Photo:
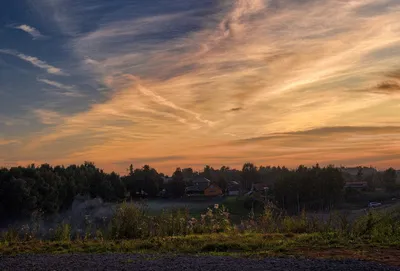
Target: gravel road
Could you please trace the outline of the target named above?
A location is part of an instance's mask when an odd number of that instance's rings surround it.
[[[233,270],[248,271],[261,270],[276,271],[309,270],[338,271],[342,270],[351,271],[367,271],[400,270],[400,268],[387,266],[375,263],[352,260],[328,260],[281,258],[252,259],[228,257],[210,256],[186,256],[146,255],[124,254],[74,254],[70,255],[29,255],[7,256],[0,256],[0,270],[8,271],[29,270],[59,270],[66,271],[71,270],[75,271],[82,270],[133,270],[137,271],[146,270],[170,270],[178,271],[189,270],[193,271],[198,270],[219,270],[228,271]]]

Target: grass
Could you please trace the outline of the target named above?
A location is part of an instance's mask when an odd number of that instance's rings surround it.
[[[328,236],[320,234],[264,234],[256,233],[238,234],[209,234],[143,239],[130,240],[84,241],[45,241],[35,240],[27,242],[16,242],[12,243],[4,242],[0,243],[0,255],[31,254],[55,254],[78,253],[135,253],[158,254],[192,254],[223,255],[247,257],[302,257],[325,258],[350,258],[371,260],[399,265],[400,253],[400,243],[394,243],[387,245],[380,243],[366,242],[362,240],[355,241],[338,237],[334,235]]]
[[[11,228],[0,237],[0,255],[12,255],[24,253],[43,254],[86,253],[133,253],[168,254],[172,253],[185,254],[200,254],[265,257],[264,256],[350,258],[383,261],[400,266],[400,209],[389,212],[369,212],[352,221],[343,215],[332,213],[327,221],[308,217],[304,211],[298,216],[288,216],[281,212],[267,206],[262,214],[248,217],[238,223],[233,222],[226,207],[216,205],[200,215],[199,219],[193,218],[187,210],[170,210],[154,216],[137,206],[125,203],[120,206],[109,224],[102,227],[88,224],[86,229],[74,232],[72,226],[66,223],[61,224],[44,236],[37,235],[36,229],[27,225],[19,229]]]

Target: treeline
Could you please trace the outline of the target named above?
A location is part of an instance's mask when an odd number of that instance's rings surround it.
[[[343,190],[345,183],[343,176],[339,169],[329,166],[321,169],[318,165],[310,168],[300,166],[296,171],[291,171],[280,177],[279,181],[277,181],[274,187],[274,197],[276,202],[281,208],[293,210],[297,208],[298,213],[301,209],[322,210],[330,209],[342,200]]]
[[[146,196],[155,197],[159,195],[161,191],[166,192],[168,196],[177,198],[184,195],[186,187],[191,185],[191,181],[197,177],[204,177],[218,184],[224,191],[232,182],[239,183],[242,191],[249,191],[254,183],[266,183],[270,188],[267,198],[280,207],[289,210],[297,210],[301,208],[316,209],[324,209],[332,207],[342,199],[344,180],[339,168],[331,166],[321,168],[317,165],[309,168],[302,166],[295,170],[290,170],[284,167],[257,167],[250,163],[246,163],[240,171],[224,166],[217,170],[207,165],[201,172],[196,172],[189,168],[182,169],[177,168],[171,179],[147,165],[136,170],[132,165],[127,169],[127,175],[121,176],[115,172],[107,173],[97,167],[92,163],[86,161],[83,165],[59,166],[53,167],[47,164],[36,166],[4,168],[0,168],[0,219],[15,219],[28,216],[35,211],[39,211],[46,215],[54,214],[69,209],[76,196],[81,195],[89,196],[93,198],[100,197],[107,202],[121,202],[127,199]],[[393,170],[388,170],[386,175],[393,183]]]

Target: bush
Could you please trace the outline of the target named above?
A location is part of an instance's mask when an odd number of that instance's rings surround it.
[[[358,238],[367,239],[374,242],[383,243],[388,243],[393,242],[400,241],[400,210],[396,210],[390,213],[379,213],[374,211],[370,211],[365,215],[358,218],[354,223],[351,234],[354,238]]]
[[[231,222],[228,210],[223,206],[217,204],[210,208],[198,219],[191,217],[188,211],[182,209],[163,211],[160,215],[150,216],[144,206],[125,202],[119,206],[110,223],[97,228],[93,227],[88,218],[85,231],[79,229],[75,231],[76,237],[80,241],[84,236],[84,240],[94,239],[98,240],[111,239],[115,240],[130,239],[157,240],[164,237],[181,236],[193,234],[231,233],[283,233],[287,235],[306,233],[312,233],[325,238],[338,238],[345,241],[356,240],[386,244],[400,243],[400,209],[389,212],[370,211],[354,220],[350,220],[348,213],[332,213],[327,221],[316,216],[311,216],[304,211],[298,216],[288,216],[271,205],[265,206],[263,214],[257,217],[253,215],[236,226]],[[36,230],[31,225],[24,225],[20,227],[11,227],[1,235],[1,241],[9,243],[13,243],[21,241],[29,241],[40,236],[35,236]],[[73,234],[71,224],[62,222],[54,229],[49,229],[46,235],[41,237],[57,241],[70,241]],[[225,250],[219,247],[215,250]]]
[[[70,241],[71,239],[71,225],[67,223],[62,223],[58,225],[55,231],[54,238],[55,241]]]
[[[139,238],[144,237],[147,217],[145,212],[143,208],[140,208],[134,204],[129,204],[124,202],[117,210],[112,220],[111,232],[111,236],[115,239],[135,239]]]
[[[272,208],[268,206],[266,206],[262,215],[259,217],[258,222],[258,227],[261,232],[266,233],[272,233],[279,232],[279,225],[278,221],[280,220],[280,215],[282,214],[275,215]]]
[[[305,233],[310,232],[308,226],[309,226],[307,218],[305,211],[303,211],[301,215],[297,217],[293,217],[289,216],[284,217],[282,224],[282,231],[288,233]]]

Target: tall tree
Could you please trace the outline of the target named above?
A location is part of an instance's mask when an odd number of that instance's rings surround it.
[[[179,168],[177,168],[173,174],[171,183],[170,181],[167,188],[169,192],[170,193],[171,193],[173,197],[177,197],[175,198],[182,197],[185,193],[185,186],[183,174],[181,169]]]
[[[259,174],[258,173],[257,168],[254,164],[250,163],[245,163],[242,168],[242,179],[243,177],[242,184],[242,188],[245,190],[250,190],[252,186],[253,183],[257,182],[259,178]]]
[[[396,184],[397,174],[395,169],[391,168],[390,168],[386,170],[383,175],[383,182],[385,186],[386,190],[390,191],[396,188]]]

